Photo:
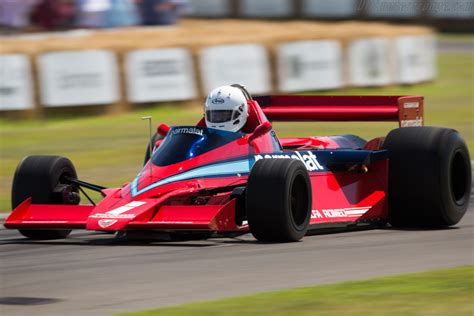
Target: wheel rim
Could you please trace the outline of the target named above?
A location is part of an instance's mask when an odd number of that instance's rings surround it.
[[[69,184],[71,183],[65,179],[68,178],[77,178],[77,177],[74,171],[69,169],[70,168],[64,168],[61,172],[56,184],[57,185],[55,186],[63,184],[72,186],[72,192],[79,193],[79,191],[78,187],[75,187]],[[64,198],[62,194],[58,194],[54,196],[54,201],[51,202],[54,204],[67,204],[69,203],[64,200]]]
[[[308,198],[307,187],[305,179],[302,174],[298,174],[294,179],[291,187],[290,198],[290,208],[292,220],[295,225],[298,229],[303,229],[308,215]]]
[[[456,204],[460,206],[464,205],[467,196],[469,191],[469,180],[468,171],[469,173],[468,166],[469,164],[463,154],[459,150],[454,155],[451,165],[450,176],[450,183],[452,195],[454,200]]]

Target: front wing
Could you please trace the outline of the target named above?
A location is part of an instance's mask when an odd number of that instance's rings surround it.
[[[179,230],[190,231],[196,231],[236,232],[248,230],[248,225],[237,225],[235,219],[235,198],[224,205],[198,205],[194,206],[186,205],[175,206],[167,205],[158,206],[160,199],[148,199],[141,201],[134,201],[122,206],[103,213],[94,206],[76,205],[58,205],[32,204],[31,197],[19,205],[5,221],[4,226],[11,229],[81,229],[105,231],[142,230],[152,230],[175,231]]]

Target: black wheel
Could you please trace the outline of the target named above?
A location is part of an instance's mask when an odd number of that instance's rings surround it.
[[[73,165],[69,159],[57,156],[28,156],[21,161],[15,172],[12,188],[12,208],[16,207],[26,199],[32,196],[32,203],[37,204],[65,204],[64,197],[61,192],[55,192],[55,188],[64,183],[64,178],[67,177],[77,178],[77,174]],[[26,237],[33,239],[60,239],[68,236],[71,230],[19,230],[20,233]]]
[[[382,148],[389,150],[389,221],[392,226],[405,227],[446,227],[457,224],[465,213],[468,207],[471,188],[471,165],[468,149],[463,139],[456,130],[431,127],[410,127],[393,130],[389,133],[385,140]]]
[[[159,140],[164,138],[160,135],[156,133],[153,136],[151,141],[147,145],[144,157],[144,165],[147,163],[150,158],[150,148],[151,146],[151,151],[153,152],[155,148],[155,142]]]
[[[254,237],[260,241],[273,242],[288,242],[300,240],[307,233],[311,214],[312,198],[311,183],[306,168],[300,161],[291,159],[264,159],[256,162],[249,176],[246,191],[246,212],[250,230]]]

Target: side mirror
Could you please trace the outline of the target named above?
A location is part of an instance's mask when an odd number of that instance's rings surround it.
[[[256,139],[263,136],[272,130],[272,125],[270,122],[266,121],[255,128],[254,132],[250,135],[248,139],[249,143],[250,143]]]
[[[167,125],[165,124],[160,124],[157,129],[157,134],[162,135],[160,136],[165,137],[168,133],[170,129],[171,128]]]

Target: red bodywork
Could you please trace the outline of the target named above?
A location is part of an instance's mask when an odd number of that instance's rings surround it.
[[[244,135],[224,145],[178,163],[160,167],[149,161],[134,181],[120,188],[103,190],[103,200],[95,206],[89,205],[51,205],[31,204],[31,197],[15,208],[4,224],[6,228],[23,229],[82,229],[104,231],[154,230],[165,231],[185,231],[248,232],[248,225],[239,214],[239,197],[231,194],[236,187],[245,187],[252,164],[258,159],[289,158],[302,160],[307,166],[311,181],[313,196],[312,214],[310,224],[312,229],[331,225],[342,226],[383,221],[387,218],[388,160],[384,152],[379,150],[383,137],[366,142],[354,136],[283,138],[276,139],[273,132],[257,137],[253,132],[261,125],[274,121],[399,121],[401,126],[423,125],[423,97],[336,97],[314,96],[271,96],[249,101],[249,118],[243,129]],[[168,133],[170,129],[160,126],[159,133]],[[197,125],[198,130],[205,125],[202,119]],[[275,150],[275,141],[281,145],[280,150]],[[155,145],[160,146],[161,140]]]

